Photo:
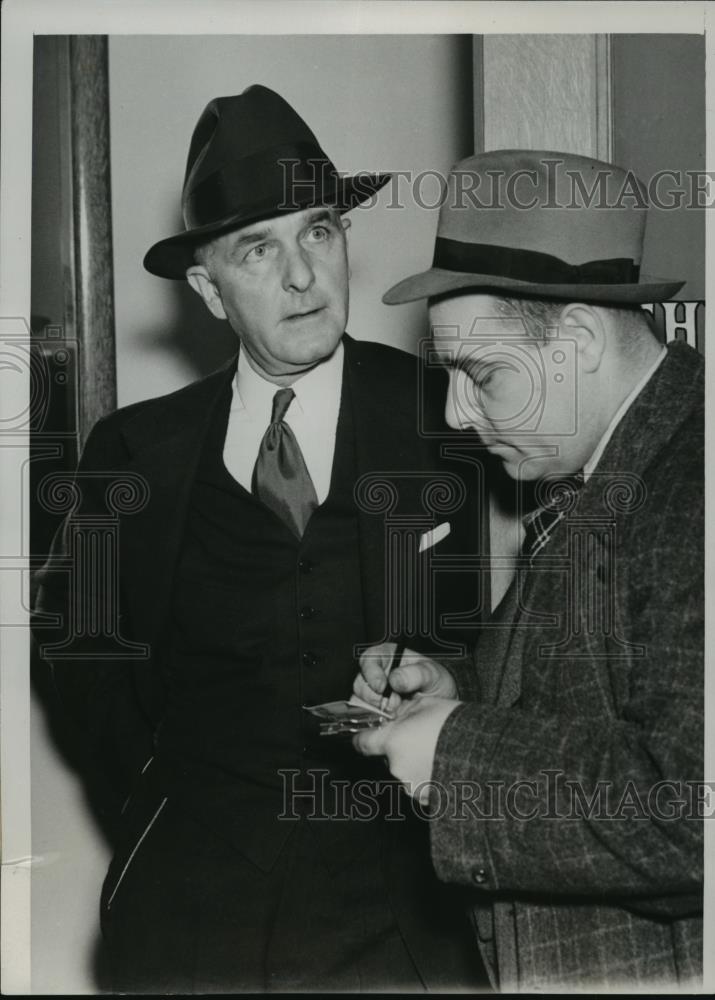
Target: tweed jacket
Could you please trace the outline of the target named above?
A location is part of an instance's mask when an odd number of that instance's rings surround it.
[[[473,886],[471,914],[477,939],[494,985],[504,991],[697,987],[702,961],[702,830],[694,789],[703,778],[703,462],[703,363],[696,351],[676,342],[618,425],[595,470],[531,567],[524,562],[473,653],[453,668],[462,702],[447,719],[438,739],[433,778],[440,790],[440,805],[431,823],[431,849],[436,872],[442,880]]]

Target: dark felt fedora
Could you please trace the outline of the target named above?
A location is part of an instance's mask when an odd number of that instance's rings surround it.
[[[341,176],[306,123],[280,95],[262,85],[252,85],[239,95],[215,98],[207,105],[194,130],[188,155],[182,194],[182,208],[185,230],[153,245],[144,258],[144,267],[157,276],[180,279],[193,262],[195,246],[221,233],[285,212],[296,211],[318,204],[325,204],[344,212],[370,197],[388,181],[389,175],[360,174],[354,177]]]
[[[646,187],[633,173],[609,163],[568,153],[522,150],[499,150],[473,156],[457,163],[450,175],[440,212],[432,268],[401,281],[386,292],[382,300],[389,305],[470,289],[526,296],[628,305],[661,301],[675,295],[685,281],[647,276],[640,271],[648,207]]]

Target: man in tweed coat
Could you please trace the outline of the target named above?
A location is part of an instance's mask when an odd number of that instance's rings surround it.
[[[493,614],[473,656],[451,665],[409,654],[389,676],[396,721],[354,738],[361,753],[386,755],[392,773],[429,809],[432,861],[441,880],[473,886],[471,920],[494,986],[504,991],[598,989],[697,988],[702,966],[702,834],[697,795],[703,776],[703,365],[698,353],[680,342],[664,348],[653,335],[638,304],[671,297],[681,285],[639,273],[646,212],[644,188],[631,174],[599,161],[557,153],[499,151],[472,158],[456,166],[441,215],[433,268],[400,283],[384,297],[394,303],[429,296],[434,352],[450,371],[447,418],[453,427],[475,431],[514,479],[534,482],[537,506],[524,517],[524,541],[511,587]],[[386,644],[364,655],[355,691],[372,700],[385,695],[392,647]],[[501,212],[460,204],[457,194],[499,174],[515,181]],[[573,175],[604,198],[573,205]],[[643,199],[618,200],[627,182]]]

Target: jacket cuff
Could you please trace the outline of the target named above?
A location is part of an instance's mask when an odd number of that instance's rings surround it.
[[[432,859],[438,877],[445,882],[469,885],[478,890],[493,892],[499,889],[499,879],[489,842],[489,835],[492,830],[498,835],[499,816],[495,815],[487,780],[489,765],[506,724],[504,716],[474,704],[466,703],[458,706],[447,718],[440,732],[436,748],[432,779],[435,799],[430,819],[430,835]]]

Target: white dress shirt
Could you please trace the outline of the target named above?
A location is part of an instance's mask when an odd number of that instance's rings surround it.
[[[592,455],[582,468],[585,482],[593,472],[616,428],[634,401],[663,361],[667,353],[667,348],[663,346],[658,356],[642,377],[623,401],[613,417]]]
[[[291,428],[300,447],[319,502],[323,504],[329,492],[341,395],[344,348],[341,342],[332,356],[303,375],[291,385],[295,395],[283,419]],[[230,474],[250,492],[253,472],[262,439],[270,423],[274,396],[281,387],[265,379],[250,366],[245,353],[241,349],[234,381],[231,406],[223,453],[224,463]]]

